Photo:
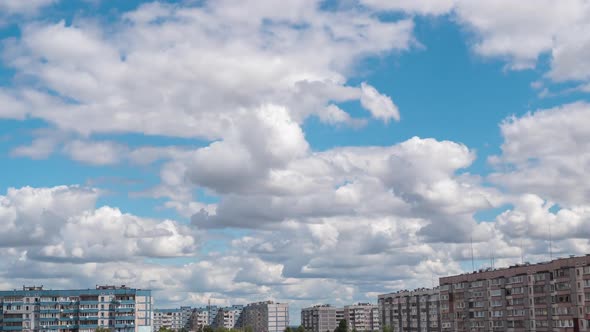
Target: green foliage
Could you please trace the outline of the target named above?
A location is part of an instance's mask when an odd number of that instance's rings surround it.
[[[393,328],[391,326],[387,325],[383,327],[383,332],[393,332]]]
[[[300,326],[299,325],[295,331],[296,332],[305,332],[305,328],[301,325]]]
[[[343,319],[344,320],[340,320],[339,325],[334,331],[335,332],[348,332],[348,328],[347,321]]]
[[[107,328],[101,327],[99,327],[95,329],[95,332],[109,332],[111,331]]]
[[[215,332],[213,328],[210,326],[206,326],[203,328],[203,332]]]
[[[246,328],[245,326],[244,332],[254,332],[252,327],[251,326],[247,326]]]
[[[165,327],[159,327],[161,328],[157,331],[160,332],[174,332],[173,330]]]
[[[293,332],[292,328],[290,327],[286,327],[284,331],[285,332]]]

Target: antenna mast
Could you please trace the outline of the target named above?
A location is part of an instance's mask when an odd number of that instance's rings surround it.
[[[472,267],[472,271],[475,272],[474,257],[473,242],[473,238],[471,235],[470,239],[471,255]]]
[[[549,252],[551,262],[553,260],[552,255],[552,233],[551,224],[550,220],[548,224],[549,228]]]

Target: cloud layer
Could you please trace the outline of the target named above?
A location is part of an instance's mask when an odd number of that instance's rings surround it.
[[[177,217],[159,218],[124,211],[101,185],[35,185],[3,189],[0,200],[0,289],[48,279],[53,287],[84,287],[99,283],[120,283],[155,289],[163,304],[204,303],[211,297],[219,304],[272,298],[293,301],[295,307],[323,302],[342,304],[360,300],[375,300],[376,293],[430,285],[434,277],[463,272],[463,262],[471,257],[471,244],[479,265],[493,256],[503,265],[518,261],[524,255],[531,260],[546,260],[550,239],[556,254],[590,253],[590,183],[586,175],[590,172],[590,104],[579,101],[510,116],[499,124],[502,146],[490,157],[461,142],[416,136],[393,144],[315,148],[308,138],[307,121],[317,121],[323,126],[358,130],[377,125],[394,130],[403,124],[405,110],[396,103],[396,91],[386,93],[360,74],[372,60],[390,61],[401,55],[429,51],[414,35],[415,17],[430,20],[445,18],[461,28],[475,57],[501,60],[509,70],[537,69],[542,77],[533,85],[569,84],[577,91],[590,81],[587,32],[590,13],[588,1],[567,0],[562,3],[530,1],[378,1],[343,2],[332,8],[317,0],[259,1],[222,0],[195,5],[152,2],[118,15],[107,24],[99,17],[80,15],[68,21],[60,17],[36,19],[37,12],[56,1],[6,2],[0,5],[8,22],[23,16],[19,35],[3,40],[2,65],[15,72],[12,83],[0,88],[0,120],[43,124],[31,131],[31,141],[11,146],[6,158],[31,158],[41,164],[48,158],[60,158],[98,169],[125,167],[152,175],[157,183],[129,194],[131,198],[147,200]],[[133,135],[162,141],[181,140],[192,144],[133,144]],[[485,158],[492,172],[480,171],[476,162]]]

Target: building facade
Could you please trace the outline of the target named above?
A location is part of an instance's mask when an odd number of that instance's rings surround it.
[[[197,331],[202,328],[209,325],[209,311],[204,308],[198,308],[193,310],[191,316],[190,315],[189,330],[192,331]]]
[[[218,310],[212,327],[222,327],[227,329],[231,329],[237,327],[241,325],[241,319],[240,319],[243,309],[243,305],[233,305],[233,306],[221,308]]]
[[[301,309],[301,324],[305,329],[306,332],[325,332],[327,331],[332,332],[338,326],[339,322],[337,318],[337,311],[341,311],[341,319],[343,319],[343,309],[339,309],[328,305],[318,305],[311,307]]]
[[[183,306],[179,308],[169,309],[155,309],[153,317],[153,330],[158,332],[161,327],[174,330],[179,331],[183,329],[190,330],[190,321],[193,310],[190,306]]]
[[[123,286],[98,286],[94,289],[76,290],[44,290],[42,286],[38,287],[25,287],[21,290],[0,291],[0,331],[47,332],[91,332],[100,327],[107,328],[114,332],[152,332],[152,314],[153,300],[150,290],[143,290],[130,288]]]
[[[251,303],[244,307],[241,317],[241,322],[240,327],[246,328],[248,327],[257,332],[283,332],[288,325],[289,327],[289,307],[287,303],[276,303],[272,301],[264,301],[266,302]]]
[[[547,331],[589,331],[590,311],[590,255],[580,257],[570,257],[537,264],[523,264],[501,269],[488,269],[473,273],[440,278],[441,323],[442,331],[524,331],[542,332]]]
[[[367,303],[358,303],[358,304],[346,306],[344,308],[344,318],[346,319],[349,330],[364,331],[379,331],[380,329],[379,309],[378,305]]]
[[[438,288],[432,289],[419,289],[411,291],[401,291],[378,296],[378,303],[380,314],[380,324],[384,327],[389,327],[395,332],[441,332],[441,326],[439,292]]]
[[[165,328],[177,331],[181,330],[184,326],[183,317],[181,309],[155,309],[153,317],[153,331],[157,332],[161,328]]]

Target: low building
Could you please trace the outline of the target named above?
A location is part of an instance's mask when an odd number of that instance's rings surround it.
[[[318,305],[311,307],[301,309],[301,324],[305,329],[306,332],[325,332],[327,331],[332,332],[338,326],[339,322],[336,312],[340,311],[342,320],[344,311],[344,310],[333,307],[328,304],[326,305]]]
[[[153,327],[152,316],[153,299],[150,290],[144,290],[126,287],[127,286],[98,286],[94,289],[70,290],[46,290],[42,287],[25,287],[21,290],[0,291],[0,331],[47,332],[93,332],[99,327],[109,329],[114,332],[151,332]]]
[[[272,301],[266,301],[264,302],[252,303],[247,305],[243,308],[240,327],[247,328],[252,328],[253,331],[260,332],[283,332],[289,325],[289,307],[287,303],[276,303]]]
[[[419,289],[411,291],[401,291],[378,296],[378,303],[380,314],[380,324],[384,327],[389,327],[396,332],[437,332],[441,331],[440,305],[438,287],[431,289]]]
[[[358,304],[346,306],[344,308],[344,318],[346,319],[349,330],[364,331],[379,331],[380,329],[379,309],[378,305],[367,303],[358,303]]]

